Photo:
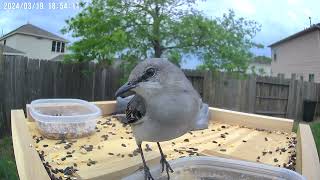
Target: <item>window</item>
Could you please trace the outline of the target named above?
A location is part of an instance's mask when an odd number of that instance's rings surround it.
[[[314,82],[314,74],[309,74],[309,82]]]
[[[52,52],[55,52],[56,48],[56,41],[52,41]]]
[[[277,59],[277,54],[275,52],[273,55],[273,60],[276,61]]]
[[[64,53],[65,49],[65,43],[62,42],[61,45],[61,53]]]
[[[56,52],[60,52],[60,46],[61,42],[57,42],[57,47]]]
[[[6,45],[6,40],[4,40],[4,45]]]

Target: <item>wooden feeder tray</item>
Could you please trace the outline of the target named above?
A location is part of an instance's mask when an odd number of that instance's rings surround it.
[[[110,115],[115,109],[115,100],[106,102],[95,102],[101,109],[104,116],[99,118],[95,133],[90,136],[78,139],[52,140],[44,138],[39,132],[31,117],[25,118],[22,110],[12,110],[12,131],[15,154],[20,179],[46,180],[50,178],[47,171],[56,177],[75,179],[119,179],[133,173],[142,166],[141,160],[130,126],[124,126]],[[271,117],[238,112],[215,108],[210,108],[210,121],[208,129],[190,132],[179,138],[161,143],[163,149],[169,160],[187,156],[215,156],[256,162],[293,169],[307,177],[316,178],[320,177],[319,171],[320,167],[317,153],[309,126],[300,124],[298,135],[292,132],[293,121],[289,119]],[[147,162],[151,166],[159,164],[160,156],[156,143],[144,142],[143,147]]]

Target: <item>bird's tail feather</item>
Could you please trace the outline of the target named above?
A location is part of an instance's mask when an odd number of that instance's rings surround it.
[[[209,108],[208,104],[203,103],[196,120],[195,124],[193,128],[193,130],[199,130],[206,129],[208,128],[209,112]]]

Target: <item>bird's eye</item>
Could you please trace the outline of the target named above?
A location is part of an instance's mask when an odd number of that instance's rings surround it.
[[[148,79],[149,78],[155,75],[156,70],[153,68],[148,68],[145,73],[145,75]]]

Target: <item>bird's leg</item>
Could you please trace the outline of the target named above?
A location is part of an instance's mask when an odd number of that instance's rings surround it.
[[[166,171],[168,178],[169,180],[170,178],[169,171],[169,169],[172,174],[174,172],[170,165],[167,161],[165,157],[165,155],[164,155],[159,142],[157,142],[157,143],[161,156],[160,162],[162,166],[162,173],[164,170],[164,166],[166,166]]]
[[[154,180],[154,179],[151,174],[149,168],[146,163],[143,153],[143,151],[141,147],[141,143],[139,143],[138,146],[141,156],[143,162],[144,170],[145,180]]]

